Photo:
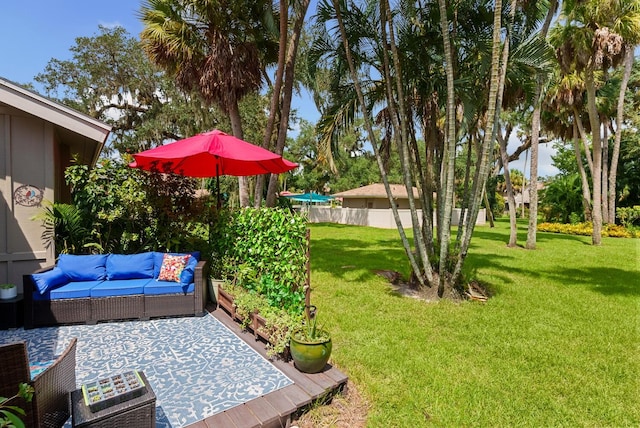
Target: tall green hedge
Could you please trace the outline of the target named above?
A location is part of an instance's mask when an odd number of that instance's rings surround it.
[[[229,219],[226,238],[223,242],[226,246],[226,264],[239,285],[266,297],[271,305],[296,312],[302,310],[304,305],[304,285],[306,281],[307,242],[306,237],[307,221],[305,217],[281,208],[261,209],[245,208],[233,212]]]

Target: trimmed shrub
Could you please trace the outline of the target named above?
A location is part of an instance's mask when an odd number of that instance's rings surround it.
[[[582,223],[571,224],[555,223],[540,223],[538,226],[538,230],[544,232],[561,233],[575,235],[591,236],[593,233],[593,225],[589,222],[584,222]],[[607,237],[615,237],[628,238],[637,237],[637,234],[619,225],[607,224],[603,226],[602,232],[602,236]]]

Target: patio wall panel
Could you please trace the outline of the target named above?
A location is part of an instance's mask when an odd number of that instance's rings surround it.
[[[22,275],[53,262],[53,249],[47,250],[41,240],[42,226],[31,218],[42,211],[42,206],[38,204],[32,205],[20,197],[31,188],[36,194],[42,191],[42,200],[53,200],[54,176],[53,166],[54,134],[52,125],[43,120],[22,113],[18,110],[0,106],[0,190],[2,194],[0,202],[0,283],[14,283],[22,288]]]

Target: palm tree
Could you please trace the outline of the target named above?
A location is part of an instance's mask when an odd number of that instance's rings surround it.
[[[507,24],[507,34],[504,41],[501,63],[500,90],[498,100],[498,110],[502,106],[517,113],[507,117],[521,117],[517,110],[528,110],[530,105],[536,102],[533,88],[536,76],[543,77],[549,66],[550,56],[544,39],[538,36],[538,23],[544,12],[544,7],[538,2],[526,9],[519,9],[517,1],[512,1],[509,7],[509,20]],[[504,171],[505,183],[507,187],[509,200],[510,227],[511,231],[508,246],[515,247],[517,243],[517,229],[516,216],[509,165],[509,157],[506,150],[510,129],[514,127],[508,123],[505,127],[507,131],[507,138],[502,138],[498,133],[498,138],[501,161]],[[520,189],[523,194],[525,189]]]
[[[537,185],[538,177],[538,152],[541,124],[542,96],[545,79],[541,73],[536,76],[536,87],[533,102],[533,108],[531,128],[531,140],[530,187],[530,207],[528,228],[526,246],[527,249],[535,249],[537,238],[538,200],[538,189]],[[558,5],[558,0],[550,0],[547,9],[546,15],[539,34],[540,39],[546,43],[546,40],[553,16],[555,15]]]
[[[421,2],[417,4],[403,2],[392,11],[387,0],[363,2],[333,0],[331,7],[323,1],[319,9],[320,36],[313,45],[333,53],[316,57],[332,60],[328,75],[334,76],[329,86],[333,101],[323,113],[332,112],[328,127],[339,132],[342,121],[351,123],[358,114],[362,116],[378,165],[415,280],[436,290],[438,296],[455,295],[489,171],[491,149],[495,138],[495,123],[498,101],[502,24],[501,4],[494,6],[495,2],[462,2],[450,6],[444,0],[435,5]],[[409,245],[388,185],[387,173],[382,155],[384,146],[398,149],[403,181],[411,196],[411,184],[418,186],[423,209],[422,226],[414,209],[410,209],[415,247]],[[467,209],[460,227],[462,231],[454,245],[450,228],[456,184],[464,182],[463,199]],[[468,156],[463,180],[456,176],[458,152],[463,145]],[[432,188],[436,194],[437,229],[430,214]],[[416,135],[418,127],[428,139],[424,145],[418,145]],[[471,18],[462,25],[455,19],[461,16]],[[482,124],[484,133],[477,131],[478,124]]]
[[[625,45],[625,53],[623,63],[623,71],[619,91],[616,109],[614,147],[610,167],[609,182],[609,211],[608,215],[610,219],[615,219],[616,185],[617,169],[620,153],[622,133],[622,124],[625,116],[624,105],[627,88],[631,75],[634,58],[634,52],[635,48],[640,42],[640,2],[636,1],[630,1],[628,2],[621,2],[620,6],[624,9],[621,18],[619,21],[621,26],[629,27],[623,34]]]
[[[294,85],[296,62],[298,55],[304,21],[311,0],[291,1],[293,12],[293,23],[290,34],[288,34],[287,27],[288,20],[281,16],[280,35],[280,49],[277,74],[280,78],[278,88],[274,88],[272,96],[272,109],[276,104],[280,119],[275,148],[276,153],[282,155],[285,146],[289,124],[289,115],[291,110],[292,94]],[[266,202],[267,207],[275,207],[278,182],[278,175],[272,174],[269,181]],[[281,0],[281,13],[288,17],[288,13],[283,12],[288,6],[289,1]],[[275,111],[271,111],[270,122],[272,126],[275,121]],[[257,185],[256,194],[256,204],[259,200],[258,193],[261,189]],[[268,129],[265,135],[265,143],[271,134]],[[283,58],[282,53],[286,48],[286,53]]]
[[[596,102],[597,91],[602,83],[601,74],[619,65],[625,58],[629,49],[633,49],[640,41],[640,0],[621,1],[613,0],[570,0],[563,2],[563,17],[551,36],[552,44],[557,47],[557,54],[561,69],[564,73],[569,74],[575,71],[583,77],[585,84],[588,116],[591,133],[593,170],[593,227],[592,244],[600,245],[603,219],[603,181],[607,179],[603,174],[603,144],[601,132],[601,121]],[[619,94],[624,101],[624,90]],[[623,105],[623,101],[617,105]]]
[[[145,0],[140,13],[144,27],[141,33],[143,48],[152,61],[162,67],[175,78],[177,84],[186,90],[196,90],[205,102],[216,104],[228,115],[234,136],[243,139],[242,123],[238,103],[245,95],[256,92],[261,86],[266,65],[274,63],[277,55],[277,31],[274,26],[275,19],[271,1],[262,0],[241,0],[233,2],[214,0],[199,1],[195,0]],[[249,206],[249,196],[246,178],[239,177],[240,206]]]

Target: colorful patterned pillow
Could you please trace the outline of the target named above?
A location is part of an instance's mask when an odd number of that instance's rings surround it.
[[[180,282],[181,274],[185,267],[191,255],[178,256],[174,255],[164,254],[163,259],[158,278],[161,281],[165,281]]]

